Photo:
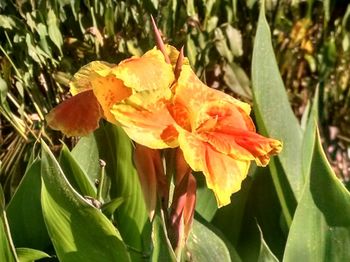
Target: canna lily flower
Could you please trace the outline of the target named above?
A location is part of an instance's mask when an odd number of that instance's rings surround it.
[[[152,49],[140,57],[132,57],[121,62],[117,66],[98,61],[92,62],[80,69],[74,76],[70,84],[70,92],[74,96],[66,100],[51,111],[46,118],[50,127],[56,130],[60,130],[68,136],[81,136],[86,135],[98,128],[100,119],[104,118],[111,123],[121,125],[132,140],[152,148],[160,148],[173,147],[177,145],[175,140],[164,139],[167,135],[167,127],[173,124],[173,120],[167,109],[167,102],[171,97],[170,85],[174,82],[174,76],[172,66],[165,62],[163,54],[158,49]]]
[[[255,127],[249,115],[250,111],[250,106],[222,92],[209,88],[199,80],[189,65],[183,65],[178,80],[172,88],[174,93],[171,103],[168,108],[176,123],[175,128],[178,134],[178,143],[184,154],[184,158],[194,171],[202,171],[206,178],[207,185],[215,194],[219,207],[230,203],[230,195],[239,190],[242,182],[247,175],[251,159],[256,161],[257,165],[266,166],[271,156],[281,151],[283,145],[280,141],[264,137],[256,133]]]

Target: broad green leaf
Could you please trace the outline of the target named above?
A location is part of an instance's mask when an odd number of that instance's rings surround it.
[[[176,258],[171,246],[169,239],[168,239],[164,221],[161,214],[158,211],[157,213],[154,217],[152,224],[152,236],[153,248],[151,257],[151,261],[153,262],[164,261],[175,262]]]
[[[84,171],[72,155],[66,145],[63,145],[60,155],[59,160],[60,165],[62,168],[63,172],[71,185],[72,185],[74,189],[78,191],[81,195],[96,198],[96,189],[92,182]]]
[[[58,257],[60,261],[130,261],[129,255],[123,242],[117,230],[107,218],[97,209],[86,202],[72,187],[64,175],[61,168],[46,144],[42,140],[42,163],[41,167],[42,183],[41,199],[44,218],[47,228]]]
[[[121,234],[126,243],[137,250],[143,250],[143,244],[142,233],[148,220],[148,216],[137,172],[133,164],[133,150],[131,142],[129,138],[121,128],[111,124],[102,124],[100,128],[95,133],[95,138],[97,142],[99,153],[99,157],[106,162],[106,178],[109,178],[111,183],[110,196],[111,199],[122,197],[124,201],[121,206],[117,209],[114,215]]]
[[[0,183],[0,261],[13,262],[11,261],[15,262],[18,261],[15,253],[13,244],[11,238],[5,211],[5,200],[2,187]]]
[[[101,168],[99,164],[99,154],[98,149],[97,142],[93,134],[89,135],[81,138],[75,147],[73,148],[71,153],[79,165],[89,177],[91,182],[95,182],[96,179],[99,179],[99,174]]]
[[[288,99],[278,67],[271,42],[271,33],[265,17],[264,5],[262,5],[260,13],[254,45],[252,64],[252,78],[254,102],[254,111],[258,121],[258,127],[268,136],[283,141],[283,150],[278,156],[295,198],[299,199],[303,184],[301,162],[301,157],[302,131],[297,120],[294,115],[290,107]]]
[[[195,209],[206,221],[210,222],[213,218],[215,214],[218,209],[216,199],[214,194],[213,191],[207,188],[205,178],[203,174],[199,173],[195,174],[195,175],[197,183],[196,200],[196,205]]]
[[[43,251],[27,248],[16,248],[16,250],[19,262],[32,262],[45,258],[50,258],[50,256],[44,252],[41,252]]]
[[[318,89],[317,87],[315,94],[313,104],[310,111],[305,130],[304,132],[302,148],[302,167],[303,175],[304,183],[309,175],[312,159],[314,149],[315,139],[315,131],[317,127],[318,115]]]
[[[194,220],[193,223],[192,230],[190,233],[187,243],[187,249],[191,257],[191,261],[197,262],[216,261],[224,262],[227,261],[240,261],[240,259],[233,247],[228,247],[224,240],[219,237],[212,229],[196,220]]]
[[[46,229],[43,218],[40,200],[41,190],[41,162],[39,159],[35,159],[26,172],[21,182],[11,200],[7,208],[10,229],[11,229],[13,241],[17,247],[24,247],[36,249],[45,250],[51,245],[51,242]]]
[[[315,144],[313,154],[309,176],[306,182],[303,193],[295,213],[288,237],[283,261],[350,261],[350,194],[337,178],[328,162],[322,147],[321,141],[318,132],[316,132]]]

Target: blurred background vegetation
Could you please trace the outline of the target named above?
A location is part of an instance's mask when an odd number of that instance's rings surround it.
[[[115,63],[133,55],[140,55],[154,46],[150,20],[150,15],[154,16],[166,42],[178,47],[185,46],[185,52],[200,78],[210,86],[224,91],[251,104],[252,98],[250,76],[253,42],[258,18],[259,4],[257,0],[190,0],[184,1],[168,0],[134,0],[126,1],[108,0],[104,1],[90,0],[20,0],[14,1],[0,0],[0,182],[4,186],[7,196],[11,194],[20,180],[29,157],[34,149],[38,138],[44,138],[54,150],[60,144],[58,139],[63,139],[69,146],[76,142],[46,128],[45,115],[57,104],[69,96],[68,82],[74,73],[83,65],[94,60],[102,60]],[[328,156],[339,178],[345,183],[349,182],[350,126],[350,7],[347,0],[307,0],[267,0],[267,17],[271,28],[275,53],[293,110],[301,122],[317,87],[320,91],[320,121],[322,125],[322,135]]]

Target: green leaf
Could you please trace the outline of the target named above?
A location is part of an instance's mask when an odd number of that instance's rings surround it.
[[[152,262],[164,261],[175,262],[176,258],[171,246],[169,239],[168,239],[164,221],[162,214],[159,212],[157,212],[154,217],[154,219],[152,223],[152,235],[153,249],[151,259]]]
[[[321,141],[318,132],[316,132],[315,144],[313,154],[311,165],[310,174],[305,185],[303,193],[296,210],[287,241],[284,257],[284,261],[350,261],[350,194],[337,178],[328,162],[322,147]]]
[[[2,78],[0,76],[0,104],[3,104],[6,100],[8,89],[6,81]]]
[[[196,205],[195,209],[206,221],[210,222],[213,218],[217,210],[218,210],[217,203],[215,196],[212,190],[208,189],[206,185],[205,176],[201,173],[196,173],[195,176],[197,182],[196,201]]]
[[[243,54],[242,43],[242,36],[240,31],[233,27],[229,24],[227,24],[227,26],[225,28],[226,37],[228,41],[230,49],[232,52],[234,56],[240,56]]]
[[[301,155],[302,132],[297,120],[292,112],[280,73],[278,67],[271,42],[271,33],[265,17],[264,5],[262,5],[260,13],[254,45],[252,64],[252,78],[254,101],[255,106],[254,111],[260,121],[258,124],[259,128],[265,131],[265,135],[282,140],[284,145],[282,151],[278,156],[289,182],[296,199],[299,198],[303,186],[301,174],[301,157],[297,157]]]
[[[5,200],[2,187],[0,183],[0,261],[13,262],[17,261],[16,253],[15,253],[13,244],[11,238],[5,211]]]
[[[265,16],[264,4],[262,4],[259,17],[258,26],[255,39],[252,62],[252,73],[253,95],[255,105],[254,110],[259,129],[264,135],[283,141],[283,149],[278,158],[272,159],[269,166],[278,197],[281,204],[285,220],[288,226],[290,226],[296,203],[300,196],[304,180],[302,174],[301,152],[302,140],[302,130],[290,107],[288,99],[278,67],[271,42],[271,33],[267,22]]]
[[[33,262],[40,259],[46,258],[50,258],[50,256],[44,252],[41,252],[43,251],[27,248],[16,248],[16,250],[18,257],[19,262]]]
[[[16,27],[16,22],[9,16],[4,15],[0,15],[0,27],[7,29],[12,29]]]
[[[196,220],[194,220],[191,232],[188,239],[187,246],[188,251],[191,257],[191,261],[197,262],[214,261],[218,261],[222,262],[229,261],[241,261],[238,255],[232,246],[228,247],[227,243],[216,234],[212,229]]]
[[[305,182],[308,176],[310,171],[315,141],[315,132],[317,127],[318,115],[318,89],[317,87],[315,94],[313,104],[311,108],[304,133],[303,140],[302,149],[302,171],[304,182]]]
[[[110,198],[113,199],[119,197],[123,198],[123,204],[116,210],[115,214],[116,222],[119,226],[120,232],[125,242],[132,247],[138,250],[143,249],[143,242],[142,233],[145,229],[145,225],[147,225],[148,217],[142,191],[137,172],[133,164],[133,148],[129,138],[121,128],[114,125],[101,123],[101,127],[95,132],[95,137],[99,152],[99,157],[105,161],[106,165],[105,169],[106,173],[106,178],[110,180],[111,187],[110,192]]]
[[[118,197],[102,205],[101,209],[104,214],[108,217],[112,216],[112,215],[116,210],[123,202],[124,201],[122,197]]]
[[[63,173],[61,168],[46,144],[42,140],[42,164],[41,168],[42,178],[42,186],[41,199],[44,218],[47,228],[58,257],[60,261],[130,261],[126,247],[122,241],[117,230],[107,218],[97,209],[89,204],[71,187]]]
[[[10,202],[7,208],[10,229],[11,229],[13,240],[17,247],[26,247],[36,249],[45,250],[50,246],[51,242],[46,229],[44,222],[40,200],[41,190],[41,161],[36,158],[28,168],[22,180]]]
[[[90,179],[91,182],[95,182],[99,177],[100,170],[101,168],[99,162],[99,154],[97,142],[93,134],[89,135],[81,138],[77,144],[72,150],[71,154]]]
[[[96,189],[94,185],[87,175],[83,170],[78,163],[74,158],[69,150],[66,145],[63,145],[60,155],[59,160],[60,165],[62,168],[63,172],[71,185],[72,185],[74,189],[78,191],[81,195],[96,198]]]
[[[49,9],[48,12],[47,23],[48,29],[48,33],[50,38],[55,45],[56,45],[60,52],[61,55],[62,53],[61,47],[63,44],[63,39],[60,30],[58,26],[58,21],[53,9]]]
[[[229,65],[228,63],[223,66],[224,75],[223,79],[225,83],[232,91],[241,96],[250,99],[252,98],[252,95],[250,87],[250,81],[249,79],[241,67],[234,63],[230,63]]]

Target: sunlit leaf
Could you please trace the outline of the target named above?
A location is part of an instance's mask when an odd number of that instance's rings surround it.
[[[68,148],[64,144],[59,157],[59,162],[66,177],[74,188],[76,190],[83,196],[88,196],[96,198],[96,189],[92,182],[84,171],[79,164],[72,155]]]
[[[288,237],[283,261],[348,261],[350,258],[350,249],[348,248],[350,244],[350,194],[337,178],[329,164],[323,150],[319,134],[316,132],[315,144],[313,154],[309,176],[308,176],[301,199],[295,213]]]
[[[137,172],[133,164],[133,148],[130,140],[121,128],[111,124],[103,124],[95,133],[96,144],[98,145],[99,157],[105,161],[106,165],[106,176],[110,181],[111,186],[110,193],[110,198],[113,199],[121,196],[124,200],[121,206],[117,209],[114,215],[121,234],[126,243],[137,250],[141,250],[144,248],[143,244],[142,233],[148,221],[148,216]]]
[[[277,166],[269,165],[273,172],[275,185],[281,202],[284,206],[292,207],[293,203],[286,203],[287,199],[291,199],[285,189],[290,186],[295,198],[298,199],[302,190],[303,180],[301,173],[301,150],[302,132],[298,122],[291,109],[281,76],[276,61],[271,42],[271,33],[265,17],[264,5],[262,5],[260,13],[254,45],[252,64],[252,78],[254,101],[254,110],[258,123],[259,129],[268,136],[283,141],[283,150],[278,156],[282,167],[286,177],[278,178],[275,171]],[[294,209],[284,211],[287,221],[290,221]],[[283,182],[278,182],[282,179],[287,181],[287,187],[282,186]]]
[[[63,40],[61,32],[58,26],[58,20],[52,8],[48,10],[47,19],[48,33],[50,38],[55,45],[56,45],[62,55],[62,50],[61,48],[63,44]]]
[[[125,246],[121,239],[117,230],[107,218],[97,209],[86,202],[70,185],[64,175],[61,168],[46,144],[42,140],[42,164],[41,168],[42,178],[42,184],[41,199],[45,223],[58,257],[60,261],[129,261],[129,256]]]
[[[225,243],[212,229],[208,228],[208,225],[205,225],[194,219],[192,230],[190,234],[188,239],[187,248],[192,260],[190,260],[196,262],[215,261],[219,261],[223,262],[228,261],[240,261],[240,258],[231,245],[229,248],[228,243]]]
[[[99,174],[101,168],[99,162],[99,155],[97,143],[93,134],[89,134],[89,135],[81,138],[77,144],[72,150],[71,154],[90,179],[91,182],[95,182],[96,179],[99,179]]]
[[[44,252],[41,252],[43,251],[27,248],[16,248],[16,250],[19,262],[32,262],[45,258],[50,258],[50,256]]]
[[[9,223],[14,243],[18,247],[24,247],[44,250],[49,247],[51,243],[43,220],[42,211],[40,200],[41,188],[41,161],[37,158],[28,168],[22,180],[10,202],[7,208]]]

